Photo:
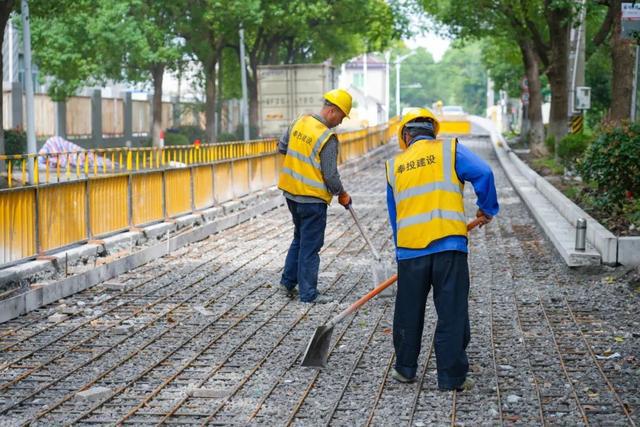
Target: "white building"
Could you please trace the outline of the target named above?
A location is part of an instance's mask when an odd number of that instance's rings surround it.
[[[339,87],[347,89],[352,94],[354,101],[354,106],[350,115],[351,119],[343,123],[344,128],[356,128],[380,124],[387,120],[387,109],[389,92],[388,83],[388,68],[384,59],[372,54],[366,54],[354,58],[343,65],[339,79]]]

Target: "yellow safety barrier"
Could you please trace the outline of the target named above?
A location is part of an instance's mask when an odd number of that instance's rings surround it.
[[[174,217],[192,211],[191,198],[191,169],[177,169],[165,171],[165,192],[166,214],[170,217]]]
[[[44,252],[63,247],[88,239],[87,227],[86,190],[86,182],[81,181],[47,186],[40,188],[37,195],[38,209],[39,252]]]
[[[134,174],[131,178],[131,195],[132,225],[139,226],[164,219],[163,204],[163,177],[161,172],[154,172],[152,173]]]
[[[23,258],[32,256],[37,253],[35,232],[36,228],[35,223],[35,198],[36,192],[34,188],[14,190],[0,193],[0,265],[9,264],[19,260]]]
[[[439,117],[440,121],[440,129],[439,133],[442,135],[467,135],[471,133],[471,124],[468,119],[464,116],[448,116],[444,115],[446,116]]]
[[[214,201],[213,190],[213,170],[211,165],[206,165],[204,166],[197,166],[192,169],[193,176],[194,200],[195,209],[202,209],[213,205]]]
[[[59,248],[104,236],[130,228],[145,225],[228,201],[276,185],[284,157],[277,152],[277,140],[270,139],[244,142],[158,148],[123,148],[90,150],[77,152],[19,156],[0,156],[0,161],[6,164],[6,188],[0,190],[0,266],[6,266]],[[397,118],[386,124],[362,130],[338,134],[340,163],[356,158],[389,141],[395,134]],[[33,183],[27,183],[27,167],[29,160],[35,163]]]
[[[107,234],[126,229],[129,224],[129,217],[128,176],[115,176],[93,179],[88,181],[90,222],[90,229],[91,237],[98,237]]]
[[[233,197],[241,197],[245,195],[249,194],[250,190],[249,185],[249,164],[248,160],[234,160],[232,163],[232,179]]]

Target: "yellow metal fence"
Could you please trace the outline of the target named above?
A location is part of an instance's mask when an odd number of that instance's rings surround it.
[[[283,157],[277,153],[277,140],[268,140],[205,145],[198,147],[167,147],[163,149],[117,149],[55,154],[50,156],[0,156],[7,163],[7,188],[0,190],[0,266],[4,266],[57,249],[103,237],[128,229],[149,224],[210,207],[276,185]],[[356,158],[389,141],[396,131],[397,119],[387,124],[337,135],[340,142],[339,163]],[[23,179],[29,157],[38,163],[36,185],[28,185]]]

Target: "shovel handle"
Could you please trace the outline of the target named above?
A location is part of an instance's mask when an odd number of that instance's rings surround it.
[[[397,281],[398,277],[397,274],[394,274],[375,288],[330,320],[328,326],[332,326],[338,323],[345,317],[358,309],[368,301],[388,287]],[[481,218],[477,218],[466,225],[468,232],[483,222]]]
[[[356,214],[351,204],[349,204],[347,208],[354,220],[354,221],[362,236],[364,238],[377,261],[380,261],[381,259],[380,255],[373,245],[372,243],[364,231]]]
[[[354,303],[343,311],[334,317],[329,323],[331,327],[339,322],[345,317],[355,311],[372,298],[394,283],[396,282],[398,275],[394,274],[371,291],[359,299]]]

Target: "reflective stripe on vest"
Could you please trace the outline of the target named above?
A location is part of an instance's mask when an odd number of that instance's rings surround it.
[[[283,166],[281,170],[278,187],[287,192],[295,195],[315,197],[329,203],[333,196],[326,188],[322,174],[319,154],[325,144],[334,133],[317,119],[312,116],[303,116],[294,123],[289,133],[289,143]]]
[[[455,173],[455,140],[435,141],[421,141],[410,146],[408,150],[387,162],[387,179],[393,190],[396,207],[397,247],[416,249],[426,248],[431,242],[452,235],[466,235],[466,220],[464,215],[463,186]]]

